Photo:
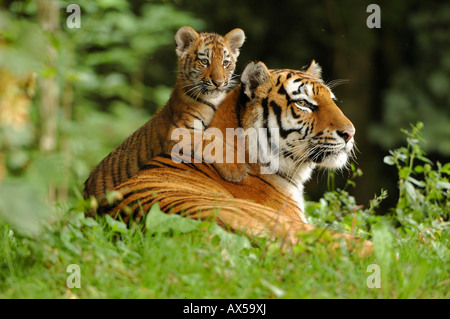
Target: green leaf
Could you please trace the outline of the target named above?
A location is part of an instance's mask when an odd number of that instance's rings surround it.
[[[450,175],[450,163],[446,163],[442,168],[441,171],[446,174],[449,175]]]
[[[424,172],[424,169],[422,165],[418,165],[414,167],[414,171],[417,173],[419,173],[419,174]]]
[[[244,236],[227,232],[222,228],[215,223],[211,226],[211,227],[210,231],[214,234],[215,234],[219,237],[222,244],[233,252],[238,252],[244,249],[252,247],[248,238]]]
[[[395,161],[393,157],[394,156],[385,156],[383,160],[385,164],[393,166],[391,165],[395,165]]]
[[[66,226],[62,229],[60,237],[63,244],[65,248],[74,254],[78,256],[82,254],[81,253],[79,247],[73,243],[74,236],[73,232],[71,228],[67,226]]]
[[[45,186],[37,183],[30,183],[30,179],[18,178],[4,179],[0,186],[0,220],[4,221],[13,226],[20,234],[32,237],[37,236],[43,231],[45,226],[48,222],[48,219],[52,213],[49,206],[45,201],[44,197],[45,191]]]
[[[374,249],[376,260],[380,267],[383,278],[383,281],[387,280],[387,276],[390,272],[394,256],[393,243],[394,239],[392,234],[389,228],[386,224],[375,224],[372,229]]]
[[[155,203],[151,208],[146,218],[146,228],[147,232],[151,234],[160,233],[166,233],[170,231],[173,231],[181,233],[188,233],[200,228],[201,222],[197,220],[188,219],[175,214],[167,214],[162,212],[159,207],[159,203]]]
[[[123,223],[123,222],[113,219],[111,216],[107,215],[105,217],[106,221],[111,228],[112,231],[119,233],[126,233],[128,229],[127,228],[126,224]]]
[[[449,190],[450,188],[450,184],[449,182],[439,181],[436,184],[436,188],[441,189],[445,189]]]
[[[418,156],[417,154],[417,158],[424,162],[429,164],[432,165],[433,165],[433,162],[429,159],[419,154]]]
[[[410,176],[409,178],[408,176],[408,181],[416,185],[417,186],[421,187],[425,187],[426,185],[426,183],[422,181],[420,181]]]
[[[399,170],[398,174],[401,179],[406,179],[408,176],[410,172],[409,169],[409,167],[404,167]]]
[[[272,284],[268,281],[262,278],[260,280],[262,285],[269,289],[275,296],[279,298],[283,297],[286,293],[284,290]]]
[[[411,198],[415,203],[417,198],[416,194],[416,191],[414,187],[410,182],[407,181],[404,183],[405,189],[410,198]]]
[[[409,157],[405,154],[398,154],[397,157],[399,160],[406,163],[406,162],[408,158]]]

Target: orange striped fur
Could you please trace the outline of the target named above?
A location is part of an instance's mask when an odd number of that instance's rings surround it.
[[[284,70],[268,70],[263,63],[250,63],[245,69],[241,77],[242,84],[229,93],[216,112],[209,127],[218,129],[226,136],[226,128],[267,128],[271,126],[278,126],[280,138],[278,153],[280,160],[279,170],[272,174],[261,174],[262,162],[250,163],[247,144],[246,163],[208,163],[207,159],[199,163],[192,163],[192,158],[183,154],[163,153],[147,162],[137,174],[116,187],[122,198],[113,205],[103,204],[99,212],[119,216],[126,222],[132,219],[140,220],[153,204],[158,202],[163,212],[180,214],[189,218],[213,219],[227,230],[244,233],[249,236],[277,236],[293,244],[299,240],[299,234],[314,231],[315,227],[307,223],[303,210],[303,184],[309,177],[315,166],[342,167],[346,163],[353,141],[354,127],[337,106],[333,95],[320,78],[320,68],[314,61],[306,71]],[[237,184],[222,178],[219,170],[233,170],[243,165],[248,175]],[[334,234],[335,237],[343,238],[354,244],[358,239],[346,234]],[[371,251],[371,243],[365,241],[363,251]],[[185,160],[180,163],[180,155]]]
[[[178,71],[177,80],[169,100],[165,106],[160,110],[145,124],[130,136],[99,163],[85,182],[84,195],[85,199],[93,196],[100,200],[104,197],[106,192],[132,176],[152,157],[162,152],[171,150],[172,144],[170,138],[172,129],[183,127],[193,129],[193,120],[201,121],[204,129],[209,125],[219,104],[230,90],[234,88],[238,83],[233,73],[235,69],[238,55],[245,38],[244,32],[240,29],[234,29],[223,37],[214,33],[198,33],[192,28],[186,26],[179,29],[175,36],[176,50],[178,57]]]

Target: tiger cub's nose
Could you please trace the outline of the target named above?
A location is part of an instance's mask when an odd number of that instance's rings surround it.
[[[217,80],[211,79],[213,85],[218,88],[222,86],[224,83],[225,82],[221,80]]]

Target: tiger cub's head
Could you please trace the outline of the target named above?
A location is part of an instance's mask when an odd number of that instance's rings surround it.
[[[268,134],[267,142],[260,139],[259,143],[272,143],[258,146],[263,149],[272,149],[269,161],[278,160],[278,173],[293,179],[301,178],[308,179],[312,170],[316,166],[331,168],[341,168],[345,166],[352,151],[354,143],[355,128],[352,123],[336,105],[337,101],[334,95],[321,79],[321,67],[314,61],[303,71],[284,69],[270,70],[261,62],[248,64],[241,76],[244,109],[242,122],[244,129],[251,127],[267,129]]]
[[[184,26],[179,29],[175,36],[176,48],[176,52],[178,56],[178,77],[181,87],[187,95],[195,99],[213,100],[222,97],[239,83],[233,76],[240,47],[244,44],[245,36],[243,30],[237,28],[231,31],[223,37],[214,33],[197,33],[192,27]]]

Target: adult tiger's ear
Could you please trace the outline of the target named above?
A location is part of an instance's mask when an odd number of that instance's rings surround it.
[[[255,63],[251,62],[246,65],[243,71],[241,77],[241,82],[244,86],[245,89],[244,92],[248,97],[252,98],[252,95],[260,85],[266,83],[270,78],[269,72],[266,66],[263,62],[259,62]]]
[[[179,57],[180,57],[185,53],[186,49],[190,47],[199,37],[198,33],[192,28],[188,26],[184,26],[179,29],[175,35],[176,48],[176,52]]]
[[[243,30],[239,28],[236,28],[231,31],[225,35],[224,39],[228,44],[232,54],[237,58],[240,52],[239,51],[245,40],[245,34]]]
[[[318,78],[319,79],[321,79],[322,73],[322,69],[320,65],[314,61],[313,59],[308,67],[307,66],[306,72]]]

